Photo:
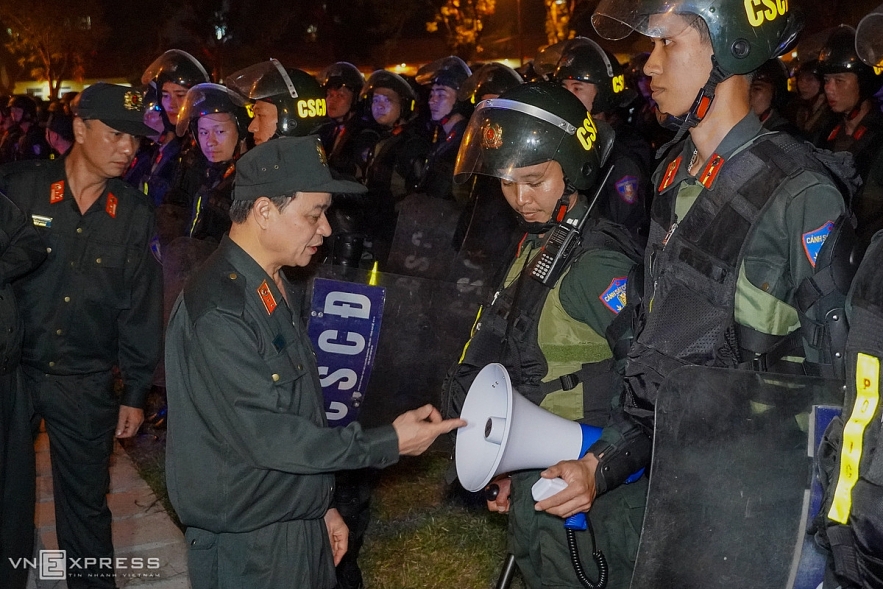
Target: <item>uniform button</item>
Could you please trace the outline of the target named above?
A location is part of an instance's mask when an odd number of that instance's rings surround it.
[[[65,296],[64,298],[64,302],[68,303],[71,300],[69,296]]]
[[[83,230],[82,228],[77,228],[76,231],[78,234],[82,234]]]
[[[101,264],[102,260],[100,257],[96,259],[96,263],[99,264]]]
[[[47,247],[46,249],[47,253],[51,253],[52,252],[52,248],[51,247]]]
[[[271,378],[274,382],[278,382],[280,379],[280,378],[279,374],[274,373]]]
[[[56,330],[56,334],[60,336],[61,334],[62,336],[62,331],[63,330],[60,329]]]
[[[55,362],[50,360],[49,365],[50,368],[55,366]]]
[[[301,371],[303,369],[301,364],[297,364],[299,365],[296,365],[296,369],[299,371]]]
[[[231,273],[227,276],[232,280],[236,280],[238,277],[236,273]]]

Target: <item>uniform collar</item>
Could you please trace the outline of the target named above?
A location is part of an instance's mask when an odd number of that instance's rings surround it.
[[[689,135],[684,142],[680,154],[668,164],[657,187],[660,192],[665,192],[684,181],[694,183],[705,178],[704,184],[709,188],[727,160],[757,136],[765,131],[755,112],[751,111],[736,124],[725,136],[703,169],[701,169],[695,178],[688,174],[689,162],[696,147]]]
[[[272,315],[277,308],[284,307],[285,301],[275,282],[257,262],[243,249],[225,234],[222,238],[218,250],[219,254],[229,261],[236,271],[230,275],[230,279],[239,280],[244,279],[246,296],[251,299],[259,306],[266,310],[268,315]],[[288,289],[288,282],[283,273],[282,280]],[[236,279],[231,275],[236,273]]]

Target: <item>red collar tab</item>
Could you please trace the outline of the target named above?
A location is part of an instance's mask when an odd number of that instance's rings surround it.
[[[663,176],[658,189],[659,193],[665,191],[672,183],[683,160],[683,155],[679,156],[669,164]]]
[[[838,124],[831,132],[828,137],[827,140],[828,142],[832,141],[836,138],[840,131],[842,126],[842,124]]]
[[[700,183],[707,189],[711,188],[721,168],[726,160],[716,153],[712,155],[712,156],[701,173],[698,178]]]
[[[273,312],[278,305],[270,289],[266,280],[264,280],[258,288],[257,292],[269,316],[272,315]]]
[[[867,130],[867,127],[864,125],[860,125],[853,133],[853,139],[857,141],[860,140]]]
[[[64,199],[65,183],[64,180],[53,183],[50,188],[50,204],[55,204],[62,201]]]
[[[112,193],[108,193],[106,207],[106,213],[112,218],[116,218],[118,199]]]

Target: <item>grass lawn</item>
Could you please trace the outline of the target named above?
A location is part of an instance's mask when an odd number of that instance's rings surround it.
[[[383,471],[372,505],[372,519],[359,561],[367,589],[490,589],[495,586],[505,555],[506,516],[490,513],[481,506],[470,506],[461,499],[449,497],[443,478],[448,462],[447,453],[431,451],[421,457],[413,458],[405,457],[397,464]],[[158,496],[175,521],[180,526],[168,501],[165,485],[164,459],[165,455],[165,431],[155,431],[155,435],[143,434],[123,444],[143,477]],[[511,589],[523,589],[517,575]]]

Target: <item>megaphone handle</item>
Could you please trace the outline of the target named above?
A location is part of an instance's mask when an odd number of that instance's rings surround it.
[[[586,530],[588,528],[586,514],[582,512],[580,512],[569,517],[565,519],[564,526],[567,529],[573,530],[582,531]]]

